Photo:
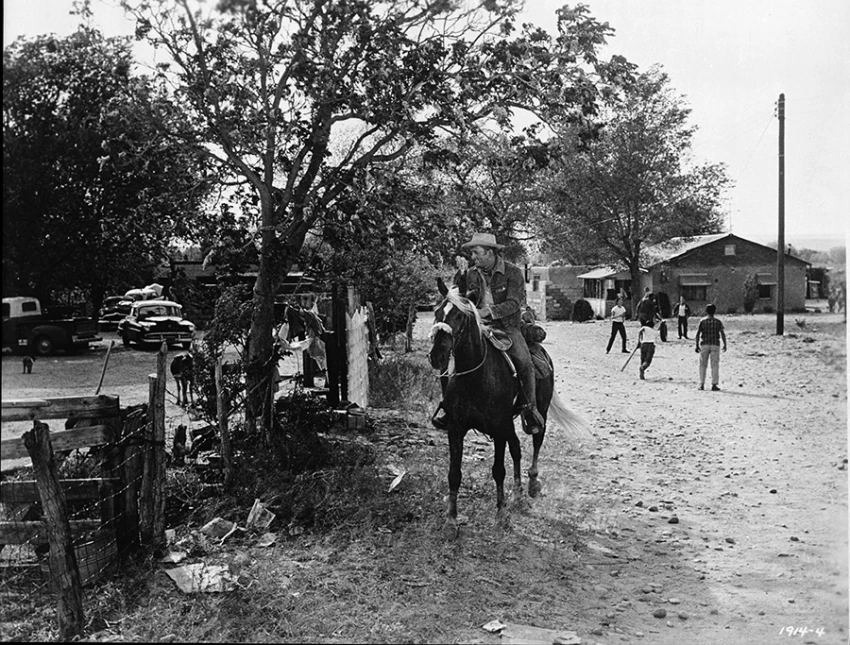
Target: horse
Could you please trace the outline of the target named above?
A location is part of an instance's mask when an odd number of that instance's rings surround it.
[[[508,356],[495,348],[488,338],[489,333],[473,303],[460,295],[457,286],[448,290],[442,281],[437,281],[444,300],[435,308],[435,321],[430,334],[432,346],[428,355],[431,366],[440,372],[441,383],[444,387],[443,404],[448,415],[449,425],[447,430],[450,454],[448,479],[449,489],[447,516],[449,522],[455,525],[457,518],[457,499],[462,477],[461,468],[464,437],[471,428],[492,438],[494,445],[492,476],[495,482],[497,514],[501,515],[505,502],[504,488],[505,470],[504,460],[506,445],[512,457],[514,484],[518,493],[522,490],[521,469],[521,446],[514,427],[514,419],[519,412],[516,400],[519,390],[519,382]],[[582,418],[568,410],[558,396],[554,386],[554,369],[549,369],[548,376],[537,381],[536,406],[544,421],[543,431],[532,435],[533,447],[532,463],[528,471],[530,497],[535,497],[540,488],[538,477],[538,460],[546,429],[546,423],[550,416],[574,438],[588,437],[586,423]],[[544,355],[551,368],[553,363],[541,346],[535,349]],[[448,368],[452,355],[454,359],[454,371],[449,372]]]
[[[189,395],[191,397],[193,405],[195,401],[193,383],[194,362],[191,354],[187,353],[176,356],[172,361],[170,365],[170,370],[175,380],[177,388],[177,405],[189,405]],[[182,404],[181,401],[181,392],[182,394]]]

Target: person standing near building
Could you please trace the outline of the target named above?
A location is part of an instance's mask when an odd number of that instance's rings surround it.
[[[719,391],[719,371],[721,340],[723,352],[727,351],[727,342],[723,323],[715,317],[716,305],[710,304],[706,306],[706,317],[701,319],[695,338],[695,351],[700,354],[699,373],[699,389],[704,390],[707,367],[710,359],[712,378],[712,391]]]
[[[688,317],[690,314],[690,307],[686,302],[684,296],[680,296],[680,300],[675,307],[674,315],[677,317],[678,325],[677,329],[679,339],[683,338],[688,339]]]
[[[622,341],[622,353],[629,353],[626,347],[627,339],[624,322],[625,323],[626,310],[622,303],[622,298],[618,297],[614,306],[611,311],[610,316],[612,323],[610,337],[607,346],[606,352],[609,354],[618,333],[621,337]]]
[[[645,380],[645,371],[651,365],[655,351],[655,341],[657,333],[654,327],[655,321],[651,319],[643,323],[638,335],[638,342],[641,352],[641,362],[639,370],[639,375],[641,380]]]

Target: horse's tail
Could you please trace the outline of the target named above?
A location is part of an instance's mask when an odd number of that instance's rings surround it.
[[[586,444],[594,438],[590,431],[590,423],[578,414],[568,409],[567,407],[556,391],[553,391],[552,397],[548,411],[547,418],[555,423],[562,428],[565,433],[566,438],[575,445]]]

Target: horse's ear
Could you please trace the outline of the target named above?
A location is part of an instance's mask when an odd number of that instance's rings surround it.
[[[438,290],[444,298],[448,293],[448,288],[442,278],[438,276],[437,280]]]

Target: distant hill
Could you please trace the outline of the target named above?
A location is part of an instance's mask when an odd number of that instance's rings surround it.
[[[847,239],[838,235],[786,235],[786,244],[790,244],[797,249],[810,249],[825,252],[837,247],[847,247]],[[775,248],[777,239],[776,233],[768,235],[753,236],[741,235],[743,237]]]

